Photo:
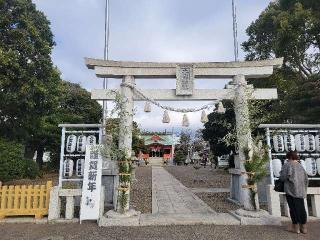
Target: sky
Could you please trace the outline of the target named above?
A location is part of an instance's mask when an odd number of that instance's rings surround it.
[[[122,61],[189,62],[201,62],[234,61],[233,48],[232,15],[231,0],[110,0],[110,42],[109,59]],[[59,69],[64,80],[78,83],[89,91],[95,88],[102,88],[103,80],[96,77],[93,70],[87,69],[84,63],[84,57],[103,58],[104,48],[104,20],[105,0],[33,0],[39,10],[45,14],[51,23],[51,27],[56,45],[52,54],[53,62]],[[151,114],[143,111],[144,102],[135,103],[135,114],[134,119],[142,129],[151,131],[160,130],[181,130],[182,114],[178,113],[169,113],[171,121],[168,125],[162,123],[162,110],[153,105]],[[271,0],[236,0],[237,8],[238,32],[239,44],[248,38],[245,32],[246,28],[250,25],[269,4]],[[175,88],[175,79],[140,79],[136,81],[137,87],[142,89],[155,88],[170,89]],[[195,81],[195,88],[218,88],[222,89],[229,80],[215,79],[200,79]],[[160,102],[164,105],[179,107],[200,107],[208,102]],[[203,128],[203,124],[200,121],[201,112],[188,114],[191,129]],[[118,88],[120,84],[120,79],[108,79],[108,88]],[[240,47],[239,56],[240,60],[244,59],[244,54]],[[112,102],[107,107],[112,109]],[[213,110],[208,109],[207,113]]]

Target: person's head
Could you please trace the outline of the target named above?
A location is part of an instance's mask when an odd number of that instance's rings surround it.
[[[295,160],[299,160],[299,159],[298,155],[296,151],[289,151],[286,155],[286,157],[289,161],[292,160],[290,161]]]

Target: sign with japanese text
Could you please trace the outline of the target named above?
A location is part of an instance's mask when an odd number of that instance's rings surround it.
[[[102,164],[102,160],[100,152],[100,145],[88,145],[86,148],[85,162],[84,169],[83,182],[81,203],[80,214],[80,221],[85,220],[97,220],[99,217],[100,202],[101,186]]]
[[[189,64],[181,64],[183,65],[178,65],[176,71],[176,78],[177,76],[176,83],[176,95],[183,95],[181,96],[187,95],[191,95],[193,94],[194,84],[194,69],[193,65]]]

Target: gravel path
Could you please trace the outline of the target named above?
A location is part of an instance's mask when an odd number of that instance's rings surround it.
[[[174,240],[202,240],[213,239],[225,240],[230,239],[249,240],[253,239],[272,240],[276,239],[287,240],[319,240],[319,235],[320,221],[309,223],[309,232],[307,235],[290,233],[286,231],[284,226],[217,226],[211,225],[183,226],[131,227],[117,227],[99,228],[96,223],[91,223],[85,222],[81,224],[48,224],[44,225],[28,224],[12,224],[0,225],[1,240],[87,240],[112,239],[121,240],[163,240],[167,239]]]
[[[205,167],[207,168],[202,167],[197,170],[192,167],[194,166],[168,166],[164,168],[184,185],[189,188],[204,188],[202,187],[211,188],[229,188],[230,180],[230,175],[224,170],[217,170],[210,167]]]
[[[139,181],[134,181],[132,184],[131,194],[130,199],[130,203],[131,207],[138,211],[142,213],[151,213],[152,211],[152,170],[150,166],[141,166],[136,168],[136,179]]]
[[[219,213],[226,213],[230,211],[231,210],[235,210],[239,209],[239,206],[235,204],[228,201],[227,198],[229,197],[229,193],[196,193],[197,196],[207,204],[215,211]]]

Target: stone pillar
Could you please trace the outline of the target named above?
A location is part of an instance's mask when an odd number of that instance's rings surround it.
[[[268,206],[268,210],[271,216],[272,215],[277,217],[281,217],[280,194],[272,189],[275,187],[272,185],[268,185],[267,188],[267,192]]]
[[[66,205],[65,218],[68,220],[72,220],[74,217],[74,196],[66,196]]]
[[[48,215],[48,221],[56,220],[60,218],[61,204],[61,200],[59,196],[59,187],[57,186],[55,187],[53,187],[50,192],[50,197]]]
[[[284,211],[284,215],[287,217],[290,217],[290,212],[289,208],[286,198],[287,197],[283,194],[279,195],[281,196],[280,198],[280,200],[281,198],[280,203],[282,202],[284,207],[283,206]]]
[[[132,138],[133,118],[133,108],[134,104],[133,95],[133,89],[125,84],[132,85],[136,84],[135,83],[134,78],[133,76],[125,76],[123,79],[121,87],[121,91],[122,101],[123,101],[120,115],[119,136],[119,149],[124,150],[127,158],[131,158],[132,146]],[[130,194],[130,190],[126,191],[127,197],[127,205],[124,210],[127,211],[129,210]],[[118,207],[117,212],[119,212],[119,208],[120,208],[119,204],[117,204]]]
[[[236,119],[236,126],[237,136],[239,155],[238,162],[234,164],[239,167],[241,171],[245,171],[244,165],[244,161],[246,158],[244,153],[244,149],[252,146],[252,141],[250,125],[250,120],[248,102],[248,98],[247,94],[249,87],[247,83],[244,75],[238,75],[233,77],[233,85],[235,85],[234,108]],[[250,199],[250,190],[247,188],[242,188],[242,185],[247,185],[247,175],[240,175],[240,184],[239,184],[241,196],[240,197],[241,204],[243,205],[245,210],[254,210],[254,207]]]
[[[122,101],[123,101],[121,112],[119,118],[120,116],[119,137],[119,148],[125,151],[126,155],[129,159],[131,157],[132,141],[132,132],[133,112],[133,108],[134,104],[133,97],[133,89],[125,85],[122,85],[121,88]],[[132,76],[125,76],[123,79],[122,83],[127,84],[134,85],[134,77]]]
[[[319,219],[320,215],[320,195],[311,195],[312,212],[312,214],[314,217],[318,217]]]

